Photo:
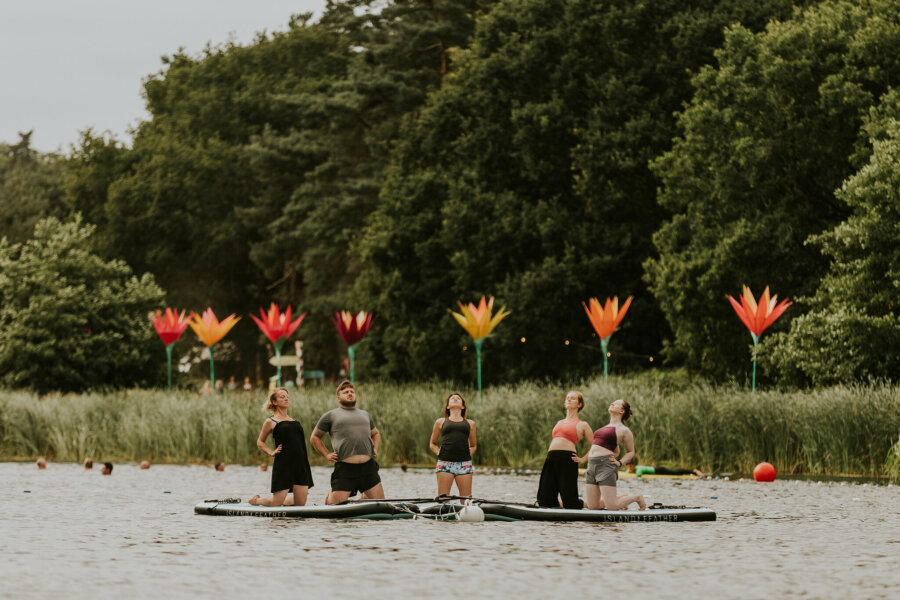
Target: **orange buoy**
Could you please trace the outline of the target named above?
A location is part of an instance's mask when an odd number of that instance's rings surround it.
[[[775,480],[776,476],[776,471],[773,465],[767,462],[762,462],[756,466],[753,472],[754,480],[758,482],[771,482]]]

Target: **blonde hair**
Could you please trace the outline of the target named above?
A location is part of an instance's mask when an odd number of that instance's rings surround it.
[[[263,408],[264,412],[271,413],[275,414],[276,408],[277,395],[278,391],[283,390],[289,393],[286,387],[278,387],[271,391],[268,395],[264,404]]]

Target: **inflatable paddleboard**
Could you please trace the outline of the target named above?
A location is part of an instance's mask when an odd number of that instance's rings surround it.
[[[640,479],[686,479],[699,480],[701,478],[693,474],[675,475],[667,474],[644,474],[640,475],[627,471],[619,471],[618,476],[619,479],[639,478]],[[579,469],[579,475],[583,477],[585,470],[583,469]]]
[[[253,505],[236,499],[203,501],[195,506],[195,513],[204,515],[329,519],[403,519],[424,518],[442,520],[453,520],[465,506],[458,502],[383,500],[349,502],[344,504],[320,506],[316,505],[271,507]],[[654,507],[643,511],[635,510],[618,511],[596,510],[582,510],[543,508],[483,500],[471,500],[472,504],[481,508],[485,521],[517,521],[526,520],[560,522],[657,522],[716,521],[716,513],[710,509],[694,508]]]

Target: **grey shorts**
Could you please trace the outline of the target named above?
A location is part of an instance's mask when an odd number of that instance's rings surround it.
[[[607,486],[616,487],[618,476],[618,468],[616,464],[610,460],[610,455],[595,458],[593,457],[589,458],[588,466],[585,472],[585,483],[601,486]]]

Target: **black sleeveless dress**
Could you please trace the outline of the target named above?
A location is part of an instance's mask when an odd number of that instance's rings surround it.
[[[285,420],[276,423],[273,432],[275,446],[282,445],[282,450],[274,458],[271,488],[271,492],[291,490],[294,485],[313,487],[313,481],[307,454],[305,433],[301,425],[297,420]]]

